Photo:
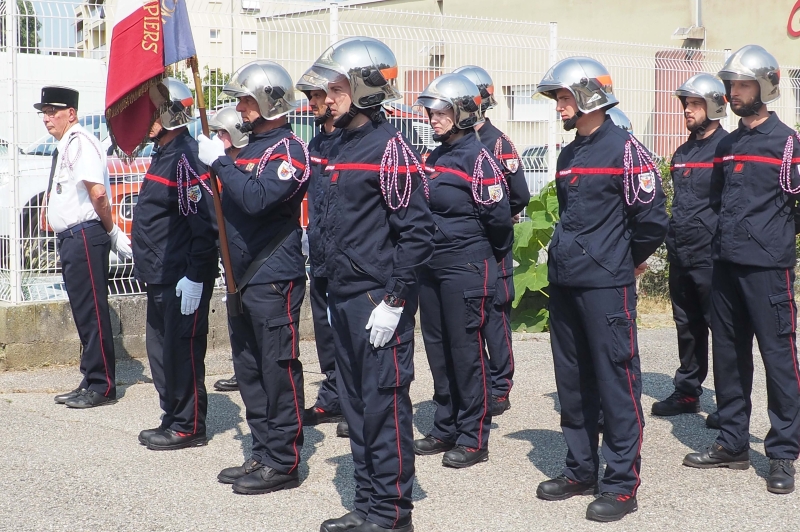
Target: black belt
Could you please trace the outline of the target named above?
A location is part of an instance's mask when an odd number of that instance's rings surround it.
[[[73,236],[78,233],[84,230],[94,226],[103,224],[98,220],[90,220],[90,221],[79,223],[70,227],[64,231],[57,233],[57,237],[61,240]]]

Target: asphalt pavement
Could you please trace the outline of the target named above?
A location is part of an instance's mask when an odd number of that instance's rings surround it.
[[[229,353],[209,353],[207,360],[209,445],[175,452],[151,452],[137,442],[138,431],[158,425],[160,410],[146,361],[128,360],[118,363],[119,403],[82,412],[54,404],[52,395],[75,388],[79,375],[77,366],[0,373],[0,531],[236,531],[317,532],[320,522],[352,510],[353,484],[349,442],[335,436],[335,424],[305,428],[300,488],[266,495],[243,496],[215,480],[220,469],[241,463],[249,454],[250,438],[240,394],[213,392],[212,382],[232,372]],[[800,529],[800,494],[772,495],[764,487],[768,464],[762,443],[768,429],[764,371],[757,352],[753,399],[751,469],[744,471],[690,469],[680,465],[685,453],[702,450],[714,440],[715,432],[705,428],[704,415],[714,410],[713,378],[709,376],[701,401],[704,413],[659,419],[649,414],[652,403],[670,394],[677,360],[675,331],[669,327],[639,331],[646,421],[638,511],[618,523],[602,524],[585,521],[585,509],[591,497],[578,497],[562,502],[545,502],[534,497],[538,483],[560,473],[566,450],[561,431],[548,335],[515,335],[516,371],[511,410],[493,420],[489,461],[464,470],[443,468],[440,456],[417,458],[414,520],[417,532],[571,531],[596,530],[794,531]],[[411,388],[417,438],[432,426],[432,383],[421,340],[417,338],[416,379]],[[320,380],[313,342],[302,342],[302,360],[306,363],[306,403],[312,403]]]

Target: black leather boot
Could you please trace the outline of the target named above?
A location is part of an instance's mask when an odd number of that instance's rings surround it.
[[[794,461],[787,459],[771,459],[769,475],[767,479],[767,488],[769,492],[777,494],[788,494],[793,492],[795,488],[795,474]]]
[[[684,465],[691,467],[705,469],[712,468],[725,467],[737,470],[747,470],[750,466],[749,453],[749,449],[737,454],[734,454],[715,442],[712,446],[702,453],[691,453],[686,455],[683,461]]]
[[[238,479],[233,483],[232,488],[234,492],[242,494],[264,494],[287,489],[295,488],[299,486],[299,478],[296,470],[291,474],[286,474],[280,473],[270,467],[266,466],[246,475]]]
[[[445,442],[440,440],[430,435],[428,435],[421,439],[414,440],[413,445],[414,453],[421,456],[439,454],[450,450],[455,447],[455,443]]]
[[[442,465],[455,468],[465,468],[476,464],[482,462],[488,461],[488,446],[481,449],[468,448],[459,444],[455,448],[445,453],[442,460]]]
[[[607,522],[618,521],[628,514],[638,510],[636,496],[622,495],[614,493],[604,493],[588,505],[586,514],[586,518],[594,521]]]
[[[574,496],[594,494],[597,487],[596,481],[584,482],[573,481],[564,475],[559,475],[558,477],[540,483],[536,493],[537,497],[544,500],[557,501],[564,500]]]
[[[320,528],[320,532],[341,532],[350,530],[364,523],[364,520],[355,512],[349,512],[341,517],[334,519],[330,519],[323,522]]]
[[[264,467],[265,465],[251,458],[243,463],[241,466],[231,467],[223,469],[218,475],[218,482],[225,484],[232,484],[237,480],[255,471]]]

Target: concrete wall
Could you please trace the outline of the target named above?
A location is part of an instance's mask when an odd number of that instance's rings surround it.
[[[77,363],[80,358],[80,344],[68,301],[58,301],[16,305],[0,304],[0,370],[8,370]],[[110,298],[112,328],[117,359],[146,357],[145,340],[146,306],[146,296],[125,296]],[[222,300],[223,292],[218,290],[212,298],[209,320],[208,350],[230,350],[225,304]],[[301,339],[314,338],[307,292],[301,311],[300,330]]]

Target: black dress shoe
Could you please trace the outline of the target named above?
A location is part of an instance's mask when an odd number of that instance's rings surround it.
[[[154,435],[162,431],[166,428],[160,426],[152,429],[147,429],[143,430],[139,433],[138,440],[141,445],[147,445],[150,438]]]
[[[421,456],[439,454],[450,450],[455,447],[455,443],[445,442],[436,438],[431,435],[428,435],[421,439],[414,440],[413,445],[414,453]]]
[[[116,397],[107,397],[95,391],[85,389],[81,389],[75,397],[66,400],[64,403],[67,407],[81,409],[91,408],[106,405],[117,403]]]
[[[338,423],[336,430],[336,436],[342,438],[349,438],[349,427],[346,421]]]
[[[239,390],[239,386],[235,375],[228,379],[221,379],[215,382],[213,386],[215,390],[224,392],[235,391]]]
[[[465,468],[476,464],[482,462],[488,461],[488,446],[481,449],[475,449],[466,447],[458,444],[455,448],[445,453],[442,460],[442,465],[455,468]]]
[[[71,391],[58,395],[57,394],[54,398],[55,403],[60,404],[64,404],[68,400],[77,397],[81,389],[77,388]]]
[[[317,425],[323,423],[338,423],[344,421],[344,416],[339,412],[330,412],[318,407],[304,409],[303,418],[303,425],[310,426]]]
[[[662,401],[658,401],[652,405],[652,414],[658,416],[673,416],[688,413],[696,413],[700,411],[700,406],[699,397],[687,395],[677,390],[675,390],[670,396]]]
[[[705,422],[707,428],[719,430],[720,428],[720,420],[718,411],[708,415]]]
[[[166,429],[152,435],[147,441],[147,449],[160,451],[167,450],[177,450],[185,448],[203,446],[207,444],[207,438],[205,432],[194,434],[178,432],[171,429]]]
[[[536,496],[542,500],[557,501],[564,500],[574,496],[594,494],[597,487],[596,481],[584,482],[578,482],[570,479],[563,475],[557,477],[540,483],[537,489]]]
[[[491,414],[493,417],[502,415],[503,413],[511,408],[510,400],[508,396],[504,397],[499,397],[493,395],[491,401]]]
[[[795,488],[795,482],[794,478],[795,474],[794,461],[787,459],[771,459],[769,475],[767,479],[767,488],[769,492],[777,494],[788,494],[793,492]]]
[[[295,488],[299,486],[299,478],[296,470],[291,474],[284,474],[280,473],[268,466],[264,466],[236,480],[232,486],[234,492],[241,494],[264,494],[281,490]]]
[[[326,520],[321,525],[320,532],[341,532],[350,530],[364,523],[364,519],[359,516],[356,512],[350,512],[339,518]]]
[[[750,466],[749,453],[749,449],[737,454],[734,454],[715,442],[712,446],[702,453],[693,453],[687,454],[683,461],[683,465],[691,467],[704,469],[722,467],[738,470],[747,470]]]
[[[409,515],[408,519],[404,519],[403,522],[394,525],[394,528],[384,528],[374,523],[365,521],[360,525],[349,530],[352,532],[414,532],[414,527]]]
[[[586,518],[594,521],[607,522],[618,521],[628,514],[638,510],[636,496],[622,495],[614,493],[604,493],[588,505],[586,513]]]
[[[223,469],[218,475],[218,482],[225,484],[232,484],[237,480],[266,466],[263,464],[251,458],[243,463],[241,466],[231,467]]]

